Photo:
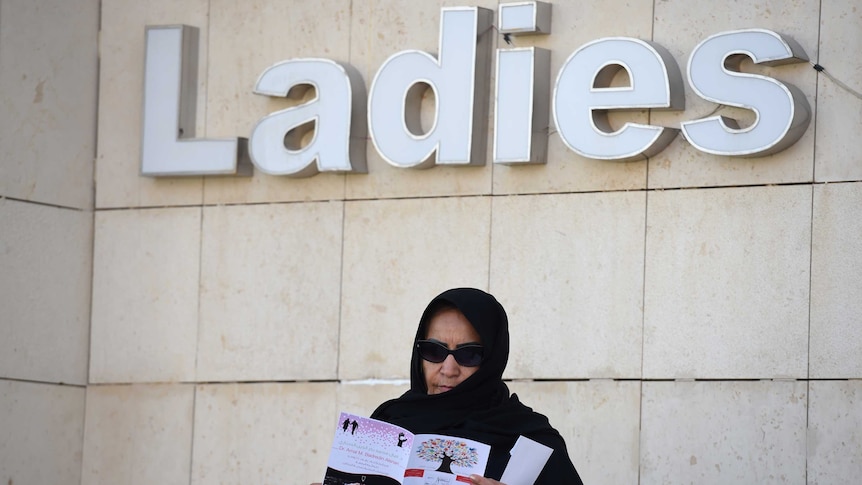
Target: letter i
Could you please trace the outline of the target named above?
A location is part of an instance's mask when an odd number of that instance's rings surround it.
[[[546,163],[547,156],[550,94],[550,50],[534,47],[497,49],[493,155],[494,163],[507,164],[531,164]],[[503,4],[499,4],[499,30],[508,44],[511,35],[534,34],[550,34],[551,5],[543,2],[534,1]]]

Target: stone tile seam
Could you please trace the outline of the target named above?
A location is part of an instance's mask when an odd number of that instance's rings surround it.
[[[41,385],[45,385],[63,387],[86,389],[90,384],[78,384],[61,382],[53,381],[45,381],[41,380],[20,378],[8,377],[0,377],[0,382],[9,382],[30,384]]]
[[[437,195],[423,195],[412,197],[327,199],[294,201],[242,202],[147,206],[99,207],[94,208],[94,212],[109,212],[129,210],[149,210],[166,209],[227,207],[302,204],[340,202],[359,202],[419,200],[463,198],[488,198],[566,195],[595,194],[608,194],[642,192],[648,193],[659,192],[732,189],[739,188],[791,187],[796,186],[824,186],[829,185],[862,183],[862,179],[858,180],[797,182],[732,185],[706,186],[688,186],[684,187],[623,189],[561,192],[533,192],[489,194]]]
[[[0,201],[7,200],[21,203],[37,205],[39,206],[53,208],[68,210],[78,212],[91,212],[95,210],[95,208],[84,208],[55,204],[33,200],[23,199],[19,198],[0,195]]]
[[[203,386],[211,385],[298,384],[330,384],[375,386],[376,385],[406,385],[410,382],[405,379],[372,379],[359,379],[355,380],[266,380],[244,381],[152,381],[130,382],[101,382],[84,385],[58,384],[73,387],[102,387],[135,386],[186,385]],[[576,383],[599,382],[639,382],[643,383],[662,382],[678,383],[697,382],[710,383],[763,382],[831,382],[862,381],[862,377],[855,378],[735,378],[731,379],[701,378],[692,379],[684,378],[651,378],[647,379],[631,378],[583,378],[561,379],[546,378],[528,379],[503,379],[507,383]],[[55,383],[6,378],[0,378],[0,382],[4,380],[58,385]]]

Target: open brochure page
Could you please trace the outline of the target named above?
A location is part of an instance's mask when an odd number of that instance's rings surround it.
[[[462,438],[437,435],[419,434],[414,437],[413,446],[404,475],[403,485],[445,485],[463,483],[470,483],[469,475],[473,474],[484,475],[490,451],[490,446],[482,443]]]
[[[438,435],[414,435],[405,429],[388,423],[347,413],[341,413],[338,420],[323,485],[458,485],[469,482],[468,475],[473,474],[483,475],[490,452],[490,446],[472,440]]]
[[[337,425],[323,485],[392,485],[401,484],[413,441],[413,435],[404,429],[381,421],[341,412]]]

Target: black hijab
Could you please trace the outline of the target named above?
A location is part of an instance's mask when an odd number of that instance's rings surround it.
[[[515,394],[510,395],[508,388],[502,379],[509,355],[508,319],[505,310],[492,295],[474,288],[457,288],[443,292],[431,301],[423,313],[414,340],[411,368],[411,389],[398,398],[381,404],[370,417],[401,426],[415,433],[435,433],[476,440],[490,445],[492,450],[485,476],[499,480],[508,461],[510,450],[519,436],[523,435],[555,450],[536,482],[537,485],[576,485],[582,483],[568,456],[564,441],[544,416],[521,403]],[[482,363],[477,371],[450,391],[428,396],[422,368],[422,360],[416,348],[415,341],[425,338],[429,321],[440,309],[452,306],[462,313],[479,334],[484,350]]]

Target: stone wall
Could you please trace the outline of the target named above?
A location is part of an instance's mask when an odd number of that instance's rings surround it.
[[[446,287],[473,286],[489,290],[507,307],[513,348],[505,377],[524,402],[545,413],[562,433],[585,483],[850,483],[862,474],[862,266],[862,137],[862,101],[807,63],[768,67],[743,63],[741,67],[800,87],[812,111],[812,121],[798,142],[775,155],[733,159],[699,152],[681,136],[649,160],[621,163],[582,158],[567,148],[550,125],[547,164],[526,166],[492,164],[490,133],[485,166],[411,170],[391,166],[368,143],[368,173],[294,178],[255,173],[250,177],[142,177],[140,165],[145,26],[186,24],[200,28],[197,104],[197,136],[246,138],[261,117],[293,105],[289,100],[252,94],[256,79],[268,67],[282,60],[315,57],[347,62],[359,70],[367,89],[384,59],[406,48],[437,52],[441,6],[498,7],[497,1],[221,0],[102,0],[74,10],[63,2],[0,0],[0,71],[2,111],[0,178],[0,282],[4,338],[0,343],[0,405],[13,411],[0,415],[0,479],[53,483],[122,484],[305,483],[321,480],[339,409],[363,414],[406,389],[412,335],[425,303]],[[550,49],[552,80],[572,51],[598,37],[625,36],[654,41],[668,49],[683,71],[693,47],[713,33],[754,27],[774,30],[794,39],[835,78],[862,92],[862,14],[853,1],[621,1],[554,1],[551,36],[516,36],[515,45]],[[704,101],[686,84],[683,112],[637,111],[612,114],[613,126],[631,121],[672,127],[713,113],[750,119],[752,113]],[[99,30],[98,104],[95,97],[93,42]],[[98,106],[96,162],[92,169],[94,110]],[[506,46],[492,30],[494,48]]]
[[[53,1],[0,0],[0,483],[80,484],[88,362],[92,261],[94,191],[93,172],[96,147],[96,120],[98,65],[98,0],[69,2]]]

